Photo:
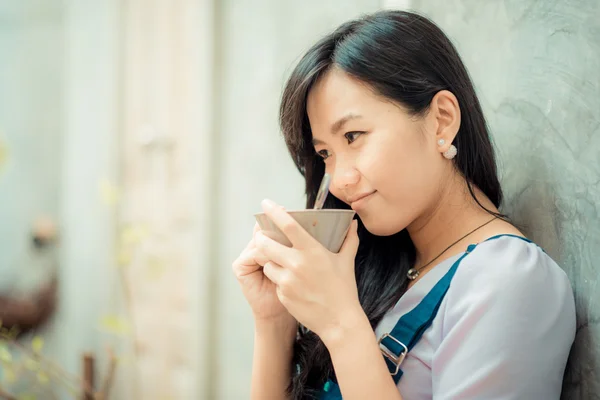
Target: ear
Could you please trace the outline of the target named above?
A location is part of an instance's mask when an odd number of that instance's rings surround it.
[[[461,123],[461,113],[458,101],[454,94],[447,90],[442,90],[435,95],[432,100],[430,106],[430,116],[435,118],[437,127],[435,134],[435,140],[438,145],[438,150],[442,153],[449,149],[457,134]],[[444,144],[440,146],[438,143],[443,138]]]

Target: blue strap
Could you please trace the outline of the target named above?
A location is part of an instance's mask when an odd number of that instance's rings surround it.
[[[401,317],[389,335],[405,345],[408,351],[412,349],[432,323],[436,315],[440,305],[450,285],[452,279],[461,261],[474,249],[476,245],[469,245],[467,250],[451,267],[448,271],[436,284],[432,289],[414,309]],[[318,400],[342,400],[341,391],[338,384],[329,379],[325,384]],[[385,337],[380,343],[397,356],[404,352],[404,348],[395,341],[389,337]],[[390,373],[396,372],[396,365],[386,357],[384,357]],[[397,384],[402,376],[402,370],[398,370],[397,374],[393,376],[394,382]]]
[[[476,248],[477,244],[472,244],[467,247],[466,252],[454,263],[448,271],[437,283],[432,289],[414,309],[402,316],[396,325],[390,333],[391,336],[404,344],[409,352],[421,338],[424,332],[430,327],[449,288],[452,279],[462,260]],[[387,337],[380,342],[398,357],[405,349],[391,338]],[[529,243],[533,243],[528,239],[520,236],[509,234],[501,234],[489,238],[482,243],[502,237],[511,237],[520,239]],[[391,373],[395,372],[396,366],[391,360],[385,358],[386,363]],[[400,369],[397,374],[393,377],[396,384],[398,383],[402,375],[402,371]]]
[[[413,348],[432,323],[436,315],[440,305],[450,285],[452,279],[461,261],[471,252],[475,245],[470,245],[467,250],[451,267],[448,271],[436,284],[432,289],[413,310],[402,316],[389,334],[393,339],[389,337],[385,337],[380,343],[398,357],[406,350],[400,345],[394,339],[404,344],[409,352]],[[338,400],[342,399],[340,388],[334,381],[328,380],[325,384],[319,398],[321,400]],[[396,372],[397,366],[388,358],[384,357],[390,373]],[[398,383],[403,373],[401,369],[393,377],[395,383]]]
[[[448,290],[453,277],[462,260],[472,251],[475,245],[470,245],[467,250],[452,266],[415,308],[401,317],[389,335],[405,345],[409,352],[421,338],[423,334],[431,325],[438,311],[440,305]],[[404,351],[403,347],[390,337],[385,337],[380,343],[397,356],[400,356]],[[390,373],[395,372],[397,367],[390,359],[384,358],[388,366]],[[397,374],[393,376],[395,382],[398,383],[402,375],[402,370],[398,370]]]
[[[329,379],[325,384],[321,393],[318,400],[342,400],[342,397],[340,387],[336,383]]]
[[[414,309],[402,316],[389,334],[394,338],[386,337],[380,342],[396,356],[400,356],[405,349],[393,339],[395,339],[405,345],[408,353],[414,347],[421,338],[424,333],[431,325],[448,290],[453,277],[461,262],[477,245],[473,244],[468,246],[466,251],[451,267]],[[325,384],[319,398],[321,400],[341,400],[342,398],[339,386],[330,379]],[[514,235],[503,234],[489,238],[485,242],[505,236],[518,238],[531,243],[529,239]],[[390,373],[395,372],[397,367],[393,362],[386,357],[384,357]],[[402,376],[402,370],[398,370],[397,374],[393,376],[394,381],[397,385]]]

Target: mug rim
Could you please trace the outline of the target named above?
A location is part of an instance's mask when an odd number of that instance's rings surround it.
[[[315,213],[313,212],[322,213],[351,213],[355,214],[357,212],[356,211],[349,209],[351,210],[343,209],[322,209],[318,210],[310,209],[304,209],[302,210],[284,210],[289,214],[294,214]],[[265,212],[261,212],[253,214],[255,217],[261,215],[265,215]]]

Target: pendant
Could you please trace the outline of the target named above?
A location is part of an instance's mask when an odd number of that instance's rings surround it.
[[[411,280],[412,280],[416,279],[419,275],[420,271],[413,268],[412,268],[408,270],[407,274],[407,278]]]

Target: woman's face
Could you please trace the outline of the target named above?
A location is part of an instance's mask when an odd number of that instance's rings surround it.
[[[400,106],[374,93],[369,87],[334,67],[320,79],[308,95],[307,110],[313,137],[314,150],[325,159],[326,170],[332,177],[330,191],[334,196],[348,204],[357,212],[365,226],[371,233],[382,236],[394,234],[405,228],[435,207],[440,195],[443,181],[449,162],[442,157],[438,143],[439,120],[429,113],[423,117],[412,116]]]

